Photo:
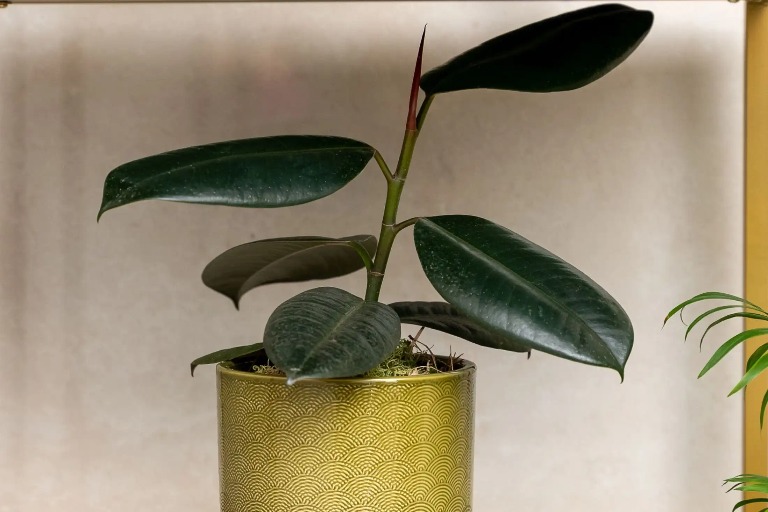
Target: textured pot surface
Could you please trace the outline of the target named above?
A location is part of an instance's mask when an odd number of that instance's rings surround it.
[[[474,364],[467,362],[466,367],[457,371],[416,377],[301,381],[289,387],[281,377],[265,376],[218,366],[221,508],[225,512],[471,512],[472,455],[474,414]]]

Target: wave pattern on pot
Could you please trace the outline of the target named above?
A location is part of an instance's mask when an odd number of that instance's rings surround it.
[[[474,366],[462,371],[409,379],[354,379],[350,381],[305,381],[286,387],[282,378],[261,376],[219,368],[221,468],[221,511],[278,512],[297,511],[338,512],[361,511],[392,512],[471,512],[472,453],[474,397]]]

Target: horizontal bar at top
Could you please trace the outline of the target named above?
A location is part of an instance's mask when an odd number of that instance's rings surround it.
[[[212,0],[73,0],[16,0],[6,1],[0,0],[0,7],[7,7],[11,5],[27,5],[80,4],[143,4],[166,3],[287,3],[320,2],[329,1],[333,2],[356,1],[403,1],[401,0],[226,0],[222,1]],[[668,1],[682,1],[687,3],[694,2],[709,2],[716,1],[734,3],[739,3],[741,0],[665,0]],[[748,3],[763,4],[768,4],[768,0],[743,0]],[[490,0],[493,1],[532,1],[530,0]],[[471,0],[458,0],[461,1],[473,1]]]

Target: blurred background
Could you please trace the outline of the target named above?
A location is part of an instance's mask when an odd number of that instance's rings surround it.
[[[238,313],[227,299],[203,287],[199,274],[209,260],[230,246],[276,236],[378,234],[385,183],[374,164],[337,195],[291,209],[254,210],[147,202],[109,212],[96,224],[104,176],[120,163],[166,150],[221,140],[281,134],[322,134],[354,137],[377,147],[393,166],[400,145],[414,58],[423,26],[428,23],[424,65],[426,70],[491,37],[533,21],[587,5],[580,2],[395,2],[143,5],[15,6],[0,11],[0,512],[73,511],[218,511],[215,372],[202,367],[191,380],[188,363],[197,356],[225,347],[258,342],[271,309],[309,285],[272,285],[247,294]],[[573,263],[619,299],[633,320],[637,337],[624,382],[613,372],[534,353],[532,358],[483,348],[430,331],[421,336],[437,350],[461,352],[479,365],[475,467],[475,510],[658,511],[729,510],[738,496],[724,494],[720,482],[741,471],[741,399],[724,397],[739,376],[740,358],[735,354],[699,382],[695,377],[715,346],[714,338],[700,354],[696,341],[682,342],[684,327],[677,320],[661,331],[665,311],[690,296],[706,290],[742,293],[743,5],[724,2],[642,2],[630,5],[655,11],[656,23],[645,43],[615,72],[582,90],[548,95],[487,91],[463,92],[437,97],[420,139],[399,217],[462,212],[489,218],[516,231]],[[409,229],[396,242],[382,301],[439,299],[420,270]],[[363,273],[335,280],[332,284],[362,295]]]

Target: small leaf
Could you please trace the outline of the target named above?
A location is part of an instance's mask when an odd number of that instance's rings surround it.
[[[768,368],[768,354],[763,354],[744,375],[734,388],[729,392],[728,396],[730,396],[742,389],[767,368]]]
[[[394,310],[385,304],[364,300],[340,289],[325,287],[306,291],[286,301],[276,309],[267,322],[264,337],[265,350],[273,363],[288,376],[288,385],[303,379],[348,377],[363,374],[384,360],[395,348],[400,340],[400,321]]]
[[[742,332],[735,335],[725,342],[718,348],[710,359],[705,365],[699,374],[699,379],[703,376],[721,360],[732,350],[737,346],[747,340],[758,336],[762,336],[768,334],[768,328],[761,328],[759,329],[754,329]]]
[[[214,364],[226,361],[230,361],[255,354],[263,348],[263,343],[256,343],[256,344],[234,347],[220,350],[198,358],[191,363],[191,373],[194,377],[194,372],[197,366],[201,365]]]
[[[376,237],[370,235],[357,235],[338,239],[310,236],[279,238],[257,241],[241,245],[228,250],[218,256],[207,265],[202,274],[204,284],[228,297],[234,301],[236,308],[244,294],[255,287],[272,283],[296,282],[317,279],[326,279],[345,275],[369,265],[377,247]]]
[[[743,308],[743,305],[725,305],[710,309],[701,314],[692,321],[688,326],[685,333],[684,339],[687,340],[687,338],[697,324],[704,320],[707,317],[717,312],[725,310],[739,308]]]
[[[682,312],[683,309],[689,305],[706,300],[712,300],[716,299],[721,300],[732,300],[748,306],[755,310],[768,314],[767,312],[755,304],[740,297],[722,292],[704,292],[693,297],[679,304],[669,311],[664,320],[664,325],[673,316],[678,312]]]
[[[754,474],[740,474],[740,475],[726,479],[723,484],[737,482],[741,483],[753,481],[759,481],[764,483],[768,483],[768,477],[762,475]]]
[[[734,512],[739,508],[745,507],[747,505],[754,503],[768,503],[768,499],[766,498],[754,498],[752,499],[748,499],[740,501],[733,507],[732,512]]]
[[[599,79],[620,64],[638,47],[649,31],[653,22],[653,13],[646,11],[639,11],[622,5],[613,4],[593,6],[567,13],[534,23],[492,39],[456,57],[422,76],[421,87],[428,96],[445,92],[481,88],[536,92],[550,92],[577,89]]]
[[[282,207],[305,203],[327,196],[343,187],[358,175],[372,157],[375,150],[366,144],[346,138],[322,136],[295,136],[291,135],[229,141],[177,150],[140,159],[123,165],[110,172],[105,181],[103,198],[98,217],[108,210],[137,201],[152,199],[243,207]]]
[[[763,398],[761,406],[760,415],[760,427],[762,431],[762,429],[764,425],[764,420],[766,409],[768,405],[768,391],[766,391]]]
[[[402,323],[418,325],[436,330],[459,337],[482,346],[516,352],[525,352],[530,353],[530,349],[523,342],[509,335],[505,336],[491,331],[473,319],[463,314],[453,305],[441,302],[397,302],[390,305],[398,315]]]
[[[757,361],[762,355],[768,351],[768,343],[762,345],[755,350],[750,356],[745,366],[745,371],[747,371],[753,367]]]
[[[427,276],[440,295],[460,311],[494,333],[519,340],[524,346],[583,363],[612,368],[622,374],[632,346],[633,332],[629,319],[619,304],[606,292],[584,274],[556,256],[519,235],[489,221],[476,217],[455,215],[423,218],[416,223],[414,236],[419,259]]]
[[[747,312],[740,312],[726,315],[713,322],[708,326],[704,332],[701,337],[700,343],[700,347],[703,345],[704,339],[709,331],[716,326],[721,323],[730,319],[736,318],[755,319],[755,320],[768,321],[768,316],[763,314]]]

